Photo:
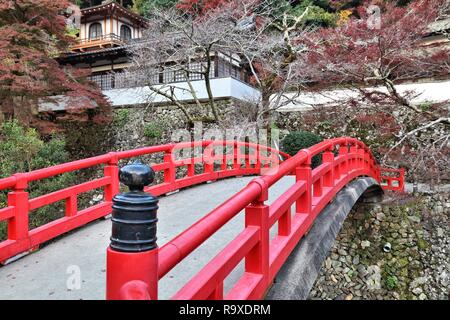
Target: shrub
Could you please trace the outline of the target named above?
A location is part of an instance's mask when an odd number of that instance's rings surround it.
[[[312,133],[303,131],[297,131],[289,133],[283,140],[282,143],[282,147],[283,151],[293,156],[303,149],[308,148],[323,141],[321,137]],[[322,156],[318,155],[312,158],[312,167],[315,168],[321,164],[321,157]]]
[[[385,281],[385,283],[386,287],[390,290],[392,290],[396,288],[398,283],[398,280],[396,276],[388,276]]]
[[[150,122],[152,123],[147,123],[144,127],[144,136],[150,139],[161,139],[164,132],[164,123],[160,122]]]
[[[113,122],[114,124],[119,127],[123,127],[128,121],[130,116],[130,112],[129,109],[119,109],[114,113]]]
[[[2,160],[0,163],[0,178],[7,177],[15,173],[22,172],[26,172],[59,164],[69,160],[69,155],[65,149],[65,141],[60,137],[55,136],[48,141],[43,141],[35,130],[30,128],[24,128],[15,121],[10,121],[4,123],[0,128],[0,157]],[[30,183],[27,189],[30,198],[34,198],[41,195],[68,187],[74,179],[74,173],[67,173],[47,179]],[[63,203],[60,202],[55,204],[43,207],[30,214],[30,228],[34,228],[54,220],[63,216]],[[0,191],[0,208],[6,207],[8,189]],[[6,233],[6,221],[0,224],[0,240],[5,239]]]

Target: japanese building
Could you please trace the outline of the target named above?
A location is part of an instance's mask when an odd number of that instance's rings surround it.
[[[63,66],[68,64],[80,68],[88,68],[92,71],[91,80],[97,83],[104,93],[112,102],[114,106],[143,103],[142,99],[133,98],[134,92],[140,87],[139,82],[134,81],[130,82],[125,76],[123,71],[130,66],[130,55],[128,48],[141,39],[144,31],[148,26],[146,19],[138,15],[115,1],[108,0],[97,5],[81,9],[81,18],[77,43],[71,47],[71,51],[63,55],[58,59]],[[238,56],[221,53],[214,53],[213,62],[210,73],[211,85],[215,98],[242,98],[249,95],[253,96],[259,94],[249,83],[248,71],[242,65]],[[145,81],[154,85],[177,83],[177,87],[182,87],[186,81],[185,75],[174,69],[162,67],[160,72]],[[189,75],[189,80],[196,91],[197,96],[200,100],[208,97],[200,74],[193,73]],[[196,67],[201,68],[201,61],[196,61],[189,66],[194,71]],[[124,99],[123,89],[129,89],[125,96],[129,99]],[[186,95],[182,100],[188,100],[193,98]],[[155,102],[164,102],[163,97]]]

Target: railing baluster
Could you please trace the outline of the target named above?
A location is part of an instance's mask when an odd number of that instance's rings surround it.
[[[222,171],[226,171],[228,166],[227,161],[227,152],[228,150],[227,145],[225,141],[224,140],[222,144],[221,161],[221,169]]]
[[[349,162],[349,172],[355,169],[356,169],[357,165],[357,158],[353,158],[354,156],[357,156],[358,152],[358,147],[356,143],[352,143],[352,144],[350,147],[350,153],[352,157],[352,159]]]
[[[191,158],[191,164],[190,162],[187,166],[187,173],[188,177],[193,177],[195,174],[195,167],[194,158]]]
[[[358,151],[358,169],[364,169],[365,165],[365,150],[363,148],[359,148]]]
[[[255,168],[259,170],[261,170],[261,148],[259,144],[258,144],[256,148],[256,159]]]
[[[164,170],[164,183],[174,184],[176,176],[175,171],[175,167],[173,149],[173,144],[168,151],[167,150],[165,154],[163,159],[164,163],[168,163],[169,167]]]
[[[233,147],[233,169],[237,170],[240,169],[239,151],[239,149],[237,141],[235,139]]]
[[[119,176],[118,159],[117,154],[112,152],[112,153],[108,154],[110,155],[110,161],[109,161],[107,166],[104,167],[104,176],[106,177],[110,177],[111,181],[109,185],[105,186],[104,191],[104,195],[105,201],[110,202],[111,202],[114,196],[119,193],[120,184],[119,181]]]
[[[300,167],[296,168],[296,181],[305,181],[306,189],[302,196],[296,201],[296,213],[308,214],[311,212],[312,198],[312,185],[311,180],[312,182],[311,158],[309,156],[308,159],[304,165],[303,163]]]
[[[213,143],[209,143],[205,148],[203,152],[203,156],[204,170],[205,173],[213,173],[214,171],[214,162],[215,152],[214,148]]]
[[[14,218],[10,219],[8,225],[8,239],[13,240],[20,240],[28,238],[29,226],[29,194],[24,190],[28,187],[28,183],[23,173],[14,175],[17,179],[15,184],[14,191],[8,194],[8,206],[14,207]]]
[[[339,155],[341,156],[345,156],[345,160],[339,165],[339,172],[345,175],[346,173],[347,175],[349,166],[349,162],[348,155],[349,151],[348,149],[349,147],[346,142],[345,145],[339,147]]]
[[[66,199],[65,214],[66,217],[71,217],[77,215],[78,209],[78,205],[77,196],[78,195],[74,194],[72,195]]]
[[[324,153],[323,152],[322,159],[323,163],[328,163],[329,165],[329,169],[328,173],[325,174],[323,181],[323,186],[326,187],[334,187],[334,155],[332,151],[333,151],[333,145],[332,143]]]
[[[259,227],[260,239],[257,245],[250,251],[245,260],[245,272],[260,274],[264,277],[262,280],[252,293],[249,298],[261,298],[264,293],[267,284],[269,273],[269,233],[270,229],[269,224],[269,207],[264,203],[268,198],[268,186],[264,180],[259,178],[252,181],[252,183],[258,183],[261,187],[260,197],[255,201],[245,208],[245,227],[254,226]]]
[[[210,294],[206,300],[223,300],[224,298],[224,293],[223,282],[221,282],[221,284],[220,282],[211,294]]]
[[[280,218],[278,221],[278,235],[281,236],[289,236],[291,232],[291,222],[292,218],[291,213],[291,208],[289,208]]]
[[[318,197],[322,196],[322,177],[316,180],[313,185],[313,195],[314,197]]]

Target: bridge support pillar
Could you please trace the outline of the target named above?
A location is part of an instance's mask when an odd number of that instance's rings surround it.
[[[107,251],[106,298],[110,300],[157,300],[158,271],[158,249],[156,241],[156,229],[158,202],[157,198],[143,191],[144,187],[152,183],[154,179],[154,172],[151,168],[137,162],[121,169],[119,173],[120,181],[129,187],[129,192],[116,195],[113,200],[111,243]]]

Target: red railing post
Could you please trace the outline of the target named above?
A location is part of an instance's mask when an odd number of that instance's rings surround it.
[[[328,163],[330,166],[329,172],[324,176],[323,185],[325,187],[334,187],[334,161],[333,144],[330,144],[330,145],[324,153],[323,152],[322,159],[323,163]]]
[[[111,300],[156,300],[158,296],[158,247],[156,241],[156,229],[158,202],[157,198],[143,191],[144,187],[152,183],[154,179],[154,171],[141,163],[137,162],[120,169],[120,180],[129,187],[130,192],[116,195],[113,200],[111,243],[107,250],[106,291],[106,299]]]
[[[172,145],[170,148],[164,155],[163,161],[169,165],[169,167],[164,170],[164,183],[173,184],[175,181],[176,176],[175,169],[175,164],[173,150],[174,146]]]
[[[13,191],[8,194],[8,206],[14,207],[14,217],[9,220],[8,227],[8,239],[13,240],[20,240],[28,238],[29,226],[29,194],[25,190],[28,186],[25,174],[17,174],[13,176],[16,177],[16,183]]]
[[[401,168],[400,171],[400,176],[399,187],[399,191],[400,191],[404,192],[405,190],[405,172],[404,168]]]
[[[289,208],[280,218],[278,221],[278,235],[283,236],[289,236],[291,232],[292,217],[291,214],[291,208]]]
[[[212,142],[206,146],[203,152],[203,156],[204,170],[205,173],[213,173],[214,171],[214,163],[215,155],[214,142]]]
[[[322,196],[323,178],[324,177],[319,177],[313,184],[313,197],[318,197]]]
[[[235,170],[239,170],[241,166],[240,163],[239,154],[240,156],[239,147],[237,141],[238,140],[235,140],[233,146],[233,169]]]
[[[252,183],[258,183],[261,188],[260,197],[255,201],[245,208],[245,223],[246,227],[254,226],[259,228],[260,239],[257,245],[250,251],[245,260],[245,271],[251,273],[261,274],[263,279],[250,295],[249,299],[258,299],[262,297],[268,284],[269,270],[269,207],[264,203],[268,198],[268,186],[265,180],[259,178],[252,181]]]
[[[226,171],[228,168],[228,162],[227,157],[228,147],[226,141],[223,141],[222,144],[221,161],[221,169],[222,171]]]
[[[261,150],[261,146],[258,144],[256,147],[256,151],[255,149],[256,155],[256,159],[255,168],[259,170],[261,170],[261,154],[260,156]]]
[[[112,152],[108,154],[110,155],[110,159],[107,166],[104,167],[104,177],[111,177],[111,183],[105,186],[104,193],[104,197],[106,202],[111,202],[114,196],[119,193],[120,186],[119,179],[118,157],[116,153]]]
[[[306,190],[299,198],[296,202],[296,213],[308,214],[311,212],[312,200],[312,177],[311,160],[311,156],[309,150],[302,150],[308,154],[308,157],[305,163],[301,164],[300,166],[296,168],[296,181],[304,181],[306,186]]]
[[[244,154],[245,158],[245,169],[250,169],[251,165],[250,166],[251,162],[250,160],[251,156],[250,147],[246,142]]]
[[[207,300],[223,300],[224,298],[224,291],[223,282],[219,283],[212,293],[208,296]]]
[[[348,169],[349,165],[348,155],[349,151],[348,150],[348,145],[346,141],[343,146],[342,144],[339,148],[339,155],[341,156],[345,156],[345,160],[339,165],[339,174],[344,174],[344,175],[348,173]]]
[[[348,171],[351,171],[357,168],[358,159],[353,157],[356,157],[358,154],[358,147],[356,143],[354,142],[353,141],[350,147],[351,160],[349,162],[349,166]]]
[[[364,149],[364,154],[363,152],[364,156],[363,161],[364,161],[363,165],[364,169],[369,169],[370,171],[370,165],[371,167],[370,160],[370,156],[368,151]]]
[[[358,148],[358,169],[364,169],[365,165],[365,150],[362,148]]]
[[[78,205],[77,196],[78,195],[74,194],[72,195],[66,199],[65,212],[65,216],[67,217],[71,217],[76,215],[78,211]]]

